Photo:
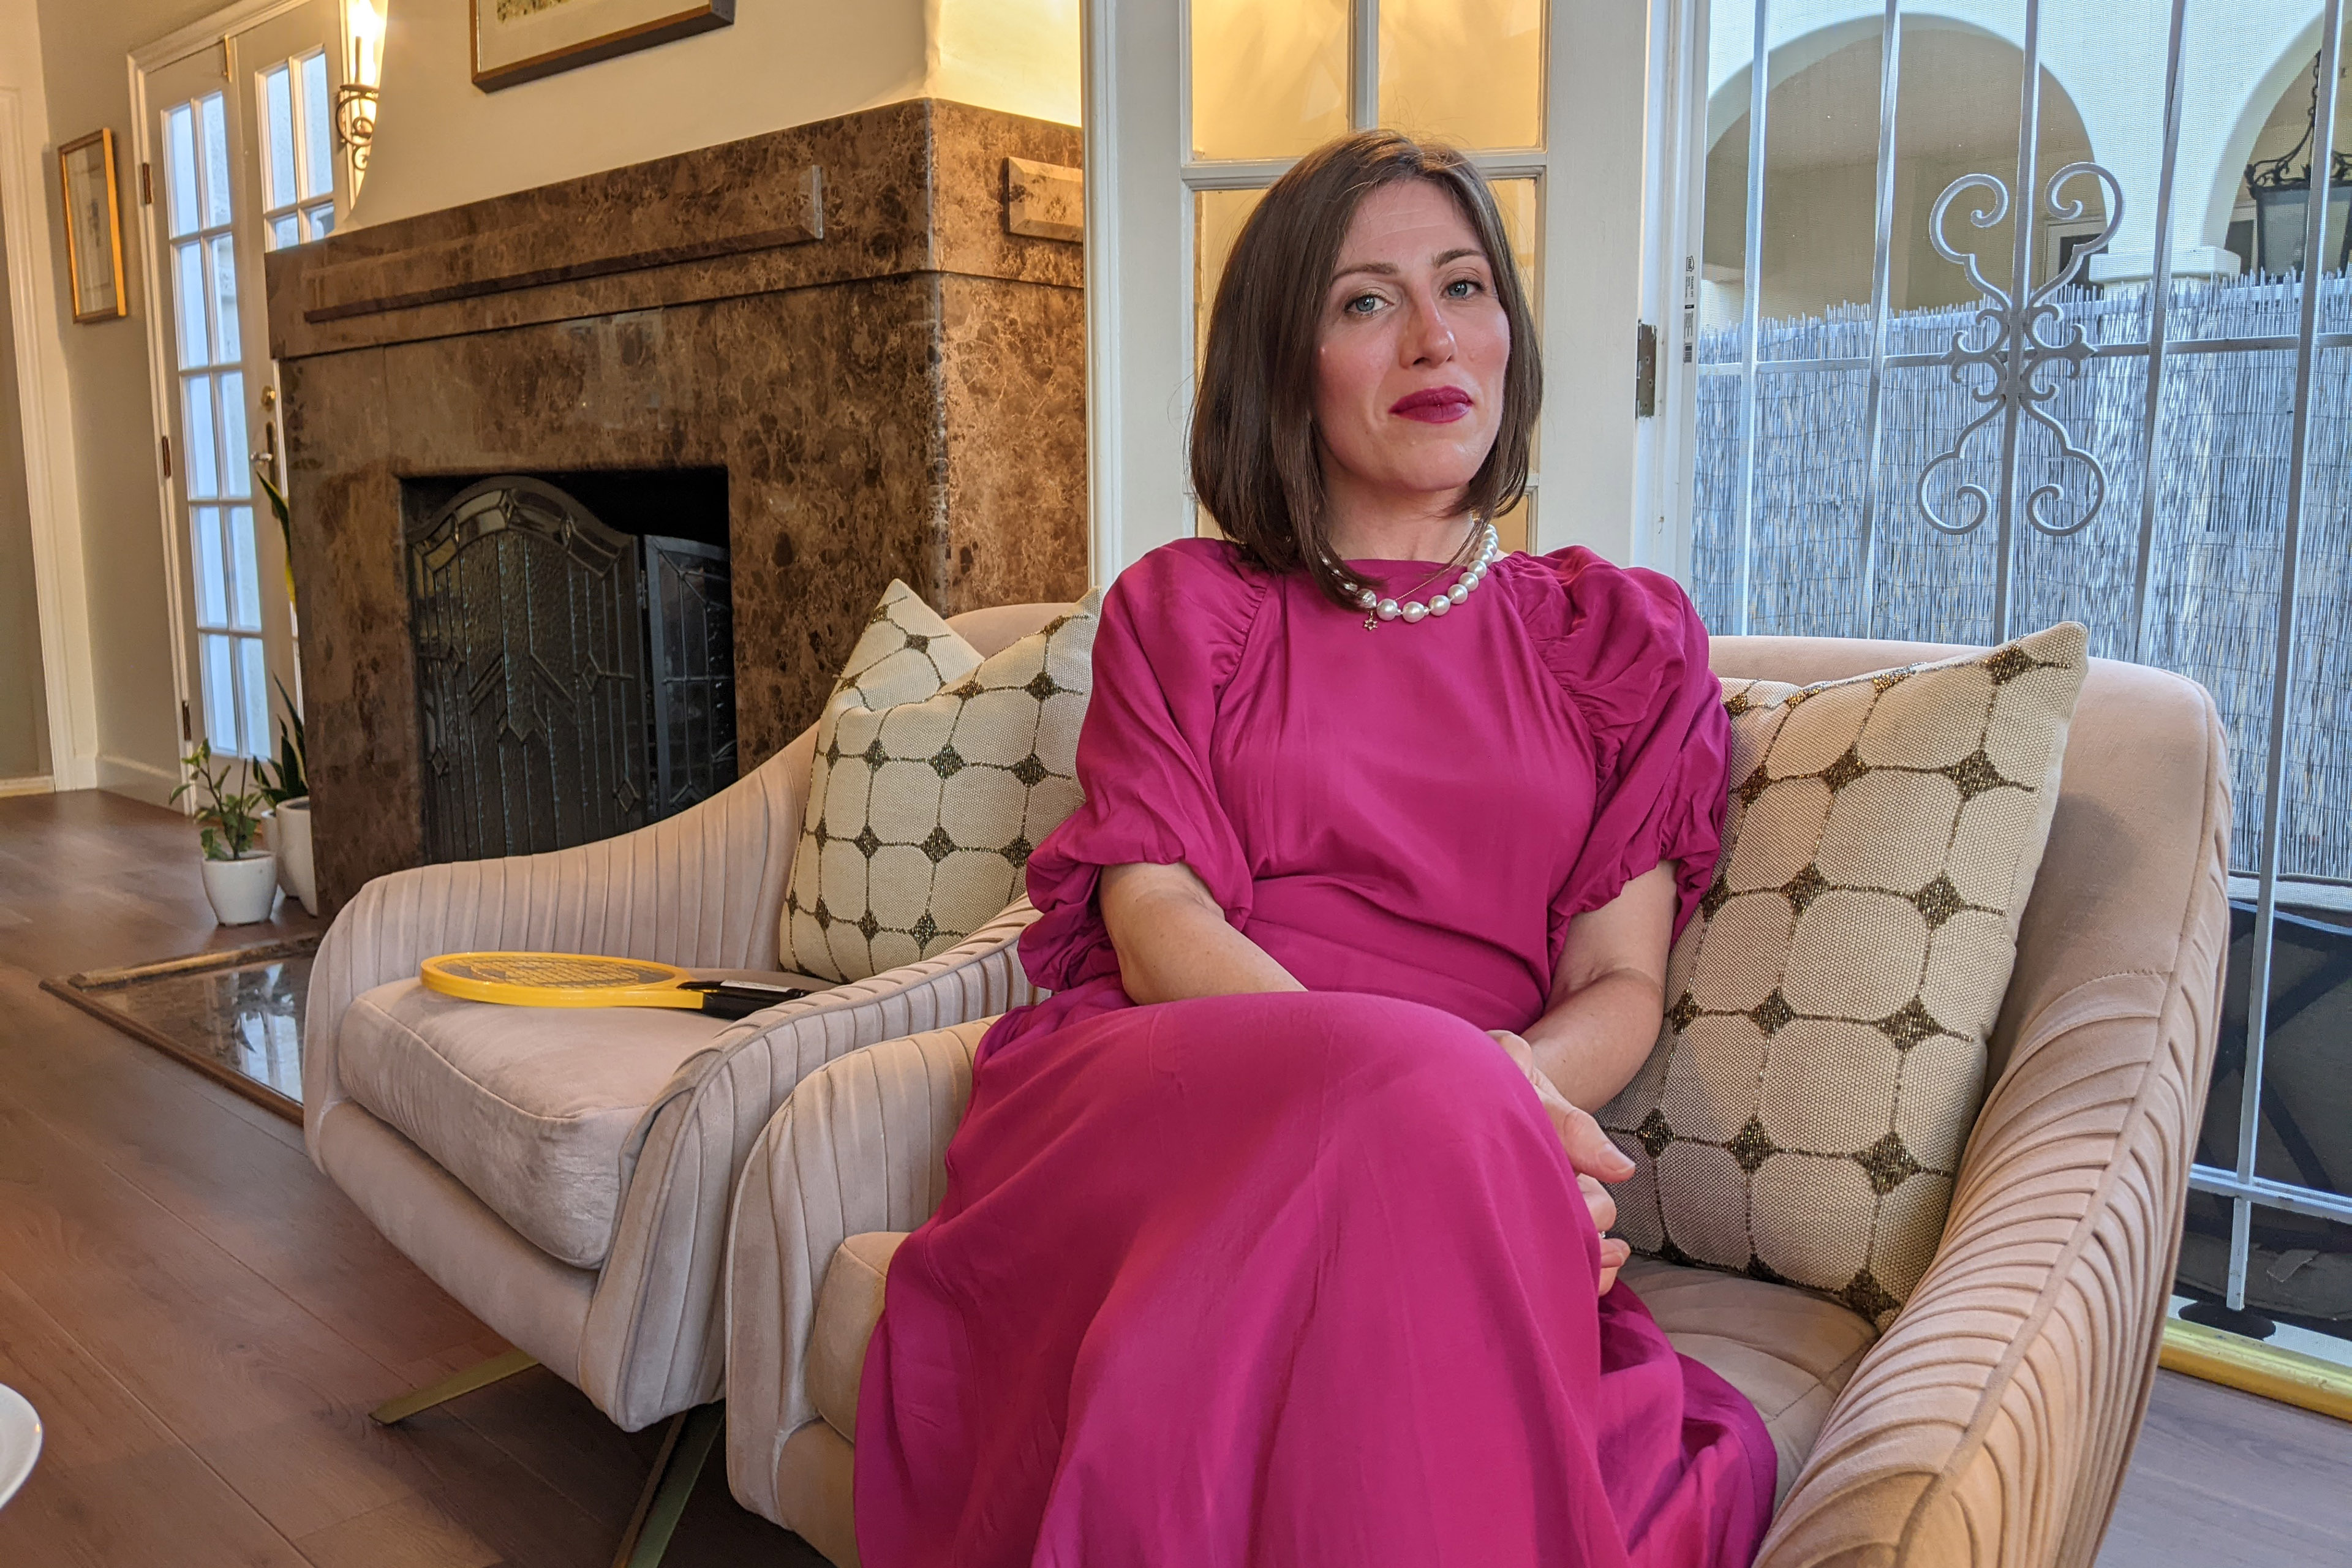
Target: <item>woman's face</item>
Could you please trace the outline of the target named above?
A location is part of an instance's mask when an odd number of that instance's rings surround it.
[[[1380,188],[1364,199],[1350,222],[1325,300],[1318,348],[1316,413],[1327,479],[1334,490],[1426,496],[1434,509],[1445,509],[1485,462],[1496,438],[1510,341],[1509,323],[1479,238],[1450,195],[1429,180],[1411,179]]]

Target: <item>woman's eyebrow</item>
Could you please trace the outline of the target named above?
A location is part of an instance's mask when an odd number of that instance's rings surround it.
[[[1367,260],[1341,266],[1334,274],[1335,282],[1352,274],[1366,273],[1387,277],[1397,277],[1402,269],[1392,262]],[[1432,258],[1431,268],[1442,267],[1454,260],[1468,257],[1484,258],[1484,250],[1475,247],[1464,247],[1446,251]]]

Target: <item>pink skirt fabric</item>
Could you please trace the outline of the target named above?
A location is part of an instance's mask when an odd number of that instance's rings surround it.
[[[1736,1568],[1751,1561],[1772,1507],[1775,1454],[1756,1411],[1720,1378],[1676,1353],[1628,1287],[1595,1300],[1599,1243],[1556,1135],[1530,1088],[1490,1038],[1454,1016],[1411,1001],[1348,993],[1214,997],[1135,1008],[1111,982],[1097,982],[1003,1019],[982,1044],[970,1110],[950,1149],[945,1205],[898,1253],[861,1386],[854,1488],[860,1551],[867,1568],[1267,1564]]]

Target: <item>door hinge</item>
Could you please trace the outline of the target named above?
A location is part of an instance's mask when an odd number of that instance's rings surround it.
[[[1685,364],[1693,364],[1697,310],[1696,257],[1686,254],[1683,287],[1681,362]]]
[[[163,476],[166,480],[173,477],[172,452],[168,435],[159,437],[163,472]]]
[[[153,205],[152,174],[152,166],[148,162],[142,161],[140,165],[140,176],[142,205]]]
[[[191,706],[188,700],[183,700],[180,705],[181,730],[184,742],[193,742],[193,724]]]
[[[1657,355],[1657,330],[1652,323],[1641,322],[1637,324],[1637,347],[1634,395],[1636,418],[1653,417],[1656,410]]]

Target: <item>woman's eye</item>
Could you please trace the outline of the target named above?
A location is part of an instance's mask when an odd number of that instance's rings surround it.
[[[1365,294],[1352,298],[1344,308],[1348,312],[1361,315],[1369,315],[1381,303],[1377,295]]]
[[[1449,298],[1465,299],[1478,291],[1480,286],[1476,279],[1465,278],[1456,279],[1447,285],[1445,290]]]

